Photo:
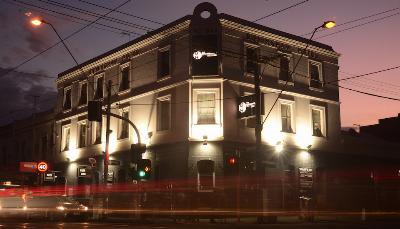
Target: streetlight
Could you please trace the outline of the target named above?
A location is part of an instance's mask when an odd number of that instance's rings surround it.
[[[284,84],[283,88],[278,95],[269,111],[268,112],[263,122],[261,122],[261,99],[260,78],[259,71],[257,70],[254,76],[254,94],[256,98],[255,113],[256,113],[255,118],[256,125],[255,126],[255,139],[256,159],[256,163],[257,183],[259,186],[260,182],[260,176],[262,171],[261,168],[261,133],[263,128],[263,124],[271,112],[287,85],[288,81]],[[336,25],[336,21],[325,21],[323,24],[315,28],[314,29],[310,38],[306,41],[306,45],[301,52],[300,58],[299,58],[290,74],[289,79],[291,78],[304,55],[308,48],[314,36],[318,29],[322,28],[331,29]],[[258,209],[261,209],[261,201],[257,201]],[[258,217],[258,221],[261,222],[263,221],[262,217]],[[272,58],[267,58],[267,60],[272,60]],[[275,56],[280,57],[281,55]]]
[[[53,25],[49,22],[39,18],[35,18],[31,20],[31,24],[35,26],[39,26],[43,24],[46,24],[50,26],[56,34],[68,52],[75,62],[77,66],[79,65],[77,61],[67,46],[64,41],[59,34]]]

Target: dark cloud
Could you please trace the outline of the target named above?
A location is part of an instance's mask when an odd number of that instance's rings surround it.
[[[14,71],[4,76],[2,75],[9,70],[0,67],[0,98],[2,98],[0,101],[0,125],[3,125],[14,120],[24,118],[30,116],[33,111],[33,106],[34,96],[38,96],[37,103],[37,111],[43,111],[54,107],[56,99],[57,93],[54,89],[44,84],[49,80],[44,77],[35,73],[18,72]]]

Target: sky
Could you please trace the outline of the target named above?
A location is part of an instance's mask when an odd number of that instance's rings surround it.
[[[56,98],[55,79],[59,73],[76,65],[61,43],[22,65],[20,64],[60,41],[49,26],[32,27],[29,22],[30,18],[38,16],[52,23],[63,39],[110,10],[100,7],[115,8],[128,0],[100,1],[88,0],[0,0],[0,125],[28,116],[34,109],[34,98],[38,96],[36,110],[46,110],[54,105]],[[399,66],[400,40],[400,0],[225,0],[210,0],[217,8],[219,13],[225,13],[252,21],[299,3],[298,5],[258,21],[257,23],[276,29],[308,38],[307,34],[324,21],[335,20],[340,26],[328,31],[321,31],[316,34],[314,40],[330,45],[341,55],[339,59],[339,78],[368,73]],[[195,6],[204,1],[176,0],[130,0],[118,10],[124,13],[113,12],[108,15],[113,21],[100,19],[97,24],[88,27],[65,41],[79,63],[83,62],[162,26],[193,12]],[[377,123],[380,118],[397,116],[400,111],[400,101],[385,99],[340,89],[341,115],[342,127],[350,127]],[[393,70],[341,82],[341,86],[400,100],[400,67]],[[19,65],[15,72],[4,75],[2,74]],[[29,18],[27,12],[31,13]]]

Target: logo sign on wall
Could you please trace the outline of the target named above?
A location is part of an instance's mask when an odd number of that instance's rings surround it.
[[[243,96],[238,98],[237,101],[237,111],[238,117],[239,119],[246,118],[254,117],[256,115],[256,111],[255,107],[256,103],[255,95],[253,94],[254,95]],[[264,105],[264,101],[263,97],[265,96],[261,96],[261,114],[264,114],[264,108],[263,110]]]
[[[39,162],[37,165],[37,170],[42,173],[46,172],[48,169],[48,164],[45,162]]]

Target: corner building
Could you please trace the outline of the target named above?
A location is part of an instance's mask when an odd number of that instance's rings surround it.
[[[59,74],[57,81],[58,97],[56,112],[56,130],[58,134],[55,160],[56,168],[65,172],[68,185],[102,182],[103,152],[105,148],[105,116],[102,123],[87,121],[87,103],[91,100],[102,100],[105,106],[107,97],[107,82],[112,81],[112,112],[128,118],[138,127],[142,141],[147,144],[147,151],[142,156],[152,160],[151,180],[157,181],[180,180],[191,181],[194,191],[207,193],[226,188],[227,179],[237,172],[244,177],[253,177],[254,165],[257,160],[262,164],[267,183],[279,182],[279,188],[266,188],[270,207],[276,199],[286,200],[278,205],[299,205],[299,197],[311,195],[316,168],[320,167],[317,157],[334,151],[340,137],[340,112],[338,87],[334,84],[325,84],[338,79],[338,54],[329,46],[312,40],[294,73],[290,74],[309,40],[222,13],[209,3],[201,3],[194,10],[193,15],[188,15],[145,35]],[[132,128],[126,123],[111,117],[109,183],[132,182],[130,146],[138,139]],[[262,153],[255,153],[254,115],[240,118],[239,109],[241,97],[254,94],[254,74],[260,72],[263,103]],[[86,177],[79,176],[78,168],[89,168],[89,158],[95,158],[94,176]],[[238,163],[239,170],[230,168],[229,160],[233,157]],[[284,90],[277,103],[273,106],[282,88]],[[244,109],[253,109],[249,101]],[[268,117],[265,115],[272,109]]]

